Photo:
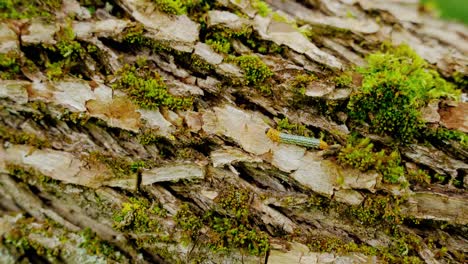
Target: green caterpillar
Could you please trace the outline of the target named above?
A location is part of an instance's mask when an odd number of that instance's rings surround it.
[[[279,142],[289,144],[293,144],[308,147],[315,148],[319,148],[323,150],[328,148],[328,144],[322,140],[320,139],[300,136],[283,133],[271,128],[267,128],[265,132],[268,137],[272,140],[276,142]]]

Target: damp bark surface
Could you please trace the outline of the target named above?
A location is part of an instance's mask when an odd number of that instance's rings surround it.
[[[468,28],[462,24],[440,20],[418,1],[371,1],[208,0],[10,1],[0,7],[0,263],[419,263],[465,263],[468,250],[468,177],[468,101]],[[296,142],[314,142],[313,147],[302,146]]]

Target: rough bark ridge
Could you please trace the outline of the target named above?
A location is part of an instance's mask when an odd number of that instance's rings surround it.
[[[467,105],[464,101],[468,74],[468,29],[463,25],[440,21],[428,15],[416,0],[383,1],[351,0],[304,1],[276,0],[216,0],[26,1],[11,0],[0,6],[0,142],[0,263],[296,263],[464,263],[468,249],[467,170]],[[267,128],[322,139],[331,147],[322,150],[275,142],[264,133]]]

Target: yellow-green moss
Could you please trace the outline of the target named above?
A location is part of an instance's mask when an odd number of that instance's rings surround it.
[[[368,256],[377,255],[377,249],[370,246],[364,245],[359,245],[353,242],[346,242],[336,237],[309,237],[307,244],[311,251],[316,252],[324,252],[331,253],[333,252],[339,255],[344,255],[351,252],[362,253]]]
[[[424,127],[420,111],[431,99],[442,98],[459,99],[460,92],[451,84],[442,79],[436,71],[429,68],[427,63],[405,44],[395,48],[386,47],[385,51],[372,54],[367,58],[368,66],[357,69],[363,75],[362,87],[352,95],[348,104],[349,115],[353,121],[369,123],[371,132],[389,135],[404,143],[410,142],[420,134],[420,130]]]
[[[83,240],[78,246],[86,249],[87,253],[91,255],[104,256],[108,259],[119,261],[122,257],[122,256],[115,247],[107,242],[102,240],[89,228],[86,228],[79,233],[79,234]]]
[[[352,206],[348,209],[350,214],[354,218],[360,223],[364,225],[370,225],[370,226],[387,224],[391,226],[402,224],[405,217],[401,213],[399,205],[405,201],[401,198],[396,198],[391,196],[369,195],[361,205],[356,206]]]
[[[467,134],[457,130],[451,130],[441,127],[437,128],[430,128],[424,131],[424,134],[427,139],[432,140],[442,141],[447,140],[453,140],[459,142],[461,146],[468,149],[468,136]]]
[[[340,75],[335,77],[334,78],[335,86],[339,88],[343,88],[347,87],[351,85],[353,80],[352,76],[350,72],[345,72]]]
[[[117,89],[121,89],[125,91],[131,100],[143,108],[152,109],[158,109],[161,105],[172,109],[186,109],[191,107],[192,103],[192,98],[183,98],[174,96],[169,93],[166,85],[161,76],[157,72],[153,71],[146,67],[138,67],[126,65],[115,74],[118,79],[112,84],[112,88]]]
[[[39,138],[37,135],[24,132],[15,131],[15,130],[6,127],[0,126],[0,139],[7,141],[14,144],[24,144],[32,146],[39,148],[41,148],[46,147],[44,148],[50,147],[50,143],[45,139]]]
[[[142,198],[130,197],[128,202],[123,203],[120,211],[115,212],[113,216],[114,224],[115,228],[121,231],[130,231],[139,233],[144,232],[153,232],[157,233],[160,228],[158,217],[165,217],[167,214],[166,210],[162,208],[159,204],[155,203],[150,203],[146,198]]]
[[[141,160],[137,161],[131,161],[127,159],[120,157],[115,157],[108,155],[103,154],[99,152],[91,152],[89,155],[85,156],[85,160],[92,164],[94,162],[100,162],[106,165],[113,173],[115,177],[120,178],[127,178],[131,176],[140,173],[141,169],[147,166],[145,162]]]
[[[29,184],[35,185],[36,183],[43,184],[54,184],[59,185],[60,183],[61,182],[50,177],[45,175],[38,171],[27,167],[14,164],[11,164],[7,163],[6,165],[6,169],[10,175],[12,175],[21,180]]]
[[[18,253],[29,257],[37,255],[51,263],[62,263],[64,256],[70,256],[68,250],[74,250],[63,246],[63,243],[73,246],[80,247],[86,249],[88,255],[94,260],[97,259],[93,256],[104,257],[109,260],[117,261],[128,262],[124,255],[113,246],[106,242],[100,239],[88,228],[80,232],[72,232],[63,228],[61,225],[49,219],[42,221],[33,218],[29,218],[22,217],[15,222],[13,227],[3,234],[0,243],[7,247],[14,247]],[[61,244],[47,243],[43,244],[35,241],[31,235],[47,239],[59,240]],[[51,244],[49,248],[47,244]]]
[[[43,47],[54,55],[47,57],[45,62],[46,72],[47,77],[52,80],[57,80],[62,78],[68,74],[74,69],[80,70],[81,64],[86,52],[79,42],[75,40],[75,34],[72,28],[71,22],[68,22],[68,24],[60,28],[55,37],[57,41],[57,45],[43,45]]]
[[[261,0],[252,0],[251,3],[252,7],[256,9],[259,15],[263,16],[264,17],[268,16],[272,11],[268,4],[265,2]]]
[[[190,211],[190,206],[186,203],[184,203],[180,208],[176,215],[174,216],[174,220],[177,224],[184,232],[184,234],[188,239],[193,241],[196,240],[199,234],[200,229],[203,227],[203,223],[200,217],[198,217],[191,209]]]
[[[263,255],[269,250],[269,239],[267,234],[252,225],[253,218],[250,214],[250,197],[247,190],[237,189],[231,186],[221,191],[215,201],[217,206],[212,210],[207,211],[203,216],[199,216],[190,209],[189,205],[185,204],[181,207],[175,218],[178,225],[184,232],[186,237],[192,240],[198,240],[199,232],[203,225],[208,226],[206,242],[210,249],[216,252],[227,252],[233,249],[247,250],[248,253],[254,255]]]
[[[53,11],[58,10],[62,4],[62,0],[47,0],[43,1],[25,0],[2,0],[0,3],[0,19],[4,18],[13,19],[19,19],[37,17],[50,17],[54,16]]]
[[[384,149],[379,152],[374,152],[374,146],[368,137],[360,140],[354,140],[351,138],[349,143],[341,150],[338,156],[338,159],[341,163],[349,165],[362,171],[366,171],[371,169],[375,169],[380,172],[383,176],[384,181],[391,183],[397,183],[404,180],[405,170],[401,163],[401,159],[398,150],[394,150],[388,154]]]
[[[314,75],[308,74],[299,74],[295,76],[295,77],[291,82],[291,86],[296,95],[303,96],[305,95],[306,89],[308,85],[312,82],[316,80],[316,78]]]
[[[282,131],[287,132],[291,134],[295,134],[303,136],[310,136],[310,131],[307,129],[305,125],[290,123],[289,122],[288,118],[282,118],[284,119],[280,119],[277,123],[277,127],[275,128],[279,131]]]
[[[161,11],[169,14],[178,15],[186,14],[189,9],[193,8],[197,5],[200,4],[205,1],[199,0],[152,0],[155,4],[157,9]]]
[[[0,54],[0,79],[16,79],[21,71],[20,67],[21,65],[20,59],[20,55],[15,51],[11,51],[9,52]]]
[[[221,191],[216,200],[217,205],[226,212],[227,216],[218,216],[208,213],[204,216],[213,232],[209,244],[212,249],[219,252],[226,251],[232,248],[246,248],[251,255],[263,255],[269,250],[269,239],[266,233],[255,228],[252,224],[252,220],[250,214],[250,198],[249,194],[246,190],[230,187],[225,190]]]
[[[190,54],[190,57],[188,58],[189,64],[189,68],[194,71],[198,73],[204,74],[208,74],[214,70],[214,68],[213,66],[202,59],[197,55],[193,54]]]
[[[230,57],[229,60],[234,62],[238,64],[240,68],[244,70],[245,74],[244,76],[246,80],[246,85],[259,85],[265,81],[273,75],[273,73],[269,67],[258,57],[254,55],[244,55],[236,57]]]

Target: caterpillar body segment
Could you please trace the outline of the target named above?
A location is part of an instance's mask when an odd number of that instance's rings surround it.
[[[272,141],[289,144],[293,144],[308,147],[315,148],[326,149],[328,148],[328,144],[322,140],[320,139],[289,134],[283,133],[271,128],[267,128],[266,133],[266,134]]]

